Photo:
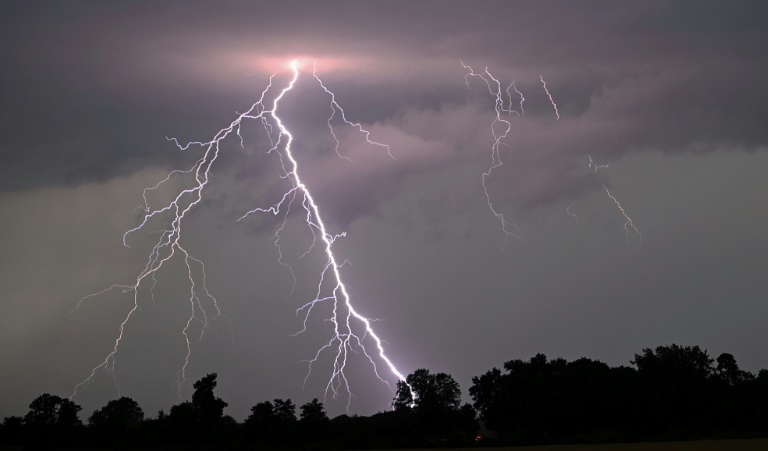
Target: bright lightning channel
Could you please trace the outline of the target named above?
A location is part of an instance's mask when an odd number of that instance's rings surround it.
[[[553,98],[547,87],[546,83],[542,76],[540,74],[540,80],[542,84],[543,88],[549,99],[554,109],[556,115],[556,119],[559,120],[560,118],[559,112],[556,103],[555,103]]]
[[[299,175],[299,166],[291,147],[293,136],[278,115],[279,103],[288,92],[292,90],[300,75],[298,62],[294,60],[289,64],[293,75],[287,86],[280,91],[268,109],[265,97],[273,91],[273,74],[258,101],[207,142],[191,142],[182,146],[175,138],[170,138],[182,151],[194,145],[202,147],[206,150],[190,169],[173,171],[157,184],[144,190],[143,218],[139,225],[127,231],[123,238],[124,245],[128,246],[127,237],[134,232],[144,230],[150,221],[167,214],[172,219],[150,252],[145,266],[131,285],[115,285],[80,299],[75,310],[86,300],[115,289],[133,293],[133,305],[121,323],[111,350],[83,381],[76,385],[70,398],[74,397],[92,381],[100,369],[112,375],[119,392],[115,375],[116,358],[126,327],[139,307],[139,288],[150,279],[151,283],[149,290],[154,302],[153,288],[157,282],[156,277],[165,263],[180,253],[187,268],[190,314],[182,331],[186,344],[184,363],[178,373],[177,388],[180,399],[192,352],[193,342],[190,329],[193,323],[200,322],[203,326],[197,340],[202,339],[210,321],[219,317],[226,318],[205,285],[205,267],[202,261],[192,256],[181,244],[182,223],[187,213],[201,201],[204,188],[208,184],[211,168],[219,155],[221,142],[232,133],[238,135],[242,147],[244,141],[240,132],[244,118],[260,121],[272,146],[267,153],[274,152],[278,154],[283,173],[280,177],[290,181],[290,187],[277,203],[267,208],[256,208],[245,213],[239,221],[257,212],[283,215],[283,220],[274,236],[279,255],[278,263],[291,267],[282,260],[280,245],[280,234],[284,229],[293,202],[299,197],[306,214],[306,224],[315,238],[306,255],[314,245],[318,234],[323,244],[326,263],[320,275],[315,298],[296,310],[297,316],[303,312],[303,329],[297,333],[305,332],[310,314],[316,305],[327,302],[332,304],[332,332],[329,339],[308,362],[308,372],[304,383],[311,374],[312,367],[326,350],[334,351],[333,369],[325,389],[325,396],[331,393],[335,399],[343,389],[348,396],[347,409],[351,404],[352,392],[345,371],[350,351],[360,350],[370,363],[377,378],[391,388],[390,384],[380,374],[373,356],[363,343],[369,336],[375,346],[375,353],[393,375],[402,381],[406,379],[385,352],[381,338],[376,334],[369,319],[355,309],[341,275],[341,266],[333,250],[334,241],[345,234],[332,235],[328,232],[315,199]],[[180,190],[174,199],[161,208],[151,208],[147,199],[147,193],[159,189],[178,175],[194,175],[195,184],[192,188]],[[335,150],[340,157],[347,159],[339,151],[339,141],[334,132],[331,122],[338,112],[344,123],[357,129],[369,144],[384,148],[391,157],[389,146],[370,139],[370,132],[362,128],[361,124],[349,121],[340,105],[336,102],[334,93],[327,88],[313,68],[312,76],[331,97],[332,112],[328,120],[328,126],[336,143]],[[322,289],[329,274],[336,283],[329,294]],[[210,319],[201,297],[209,301],[214,314]],[[353,331],[353,324],[365,331],[359,335]],[[417,398],[411,389],[412,400]]]

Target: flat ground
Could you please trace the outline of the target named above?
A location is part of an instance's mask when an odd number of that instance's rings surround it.
[[[639,451],[643,450],[662,451],[750,451],[763,451],[768,450],[768,438],[761,439],[725,440],[690,441],[676,442],[664,442],[617,444],[573,445],[555,445],[512,447],[481,447],[444,449],[441,451],[461,451],[476,450],[503,451],[590,451],[594,450],[603,451]],[[403,451],[426,451],[422,450],[400,450]]]

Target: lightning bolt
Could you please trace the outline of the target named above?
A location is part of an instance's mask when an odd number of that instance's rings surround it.
[[[490,93],[495,99],[494,111],[495,115],[490,127],[494,142],[491,149],[491,164],[487,170],[482,173],[481,182],[488,206],[493,215],[498,219],[505,235],[504,248],[510,236],[528,244],[518,233],[511,232],[512,227],[517,230],[516,225],[507,221],[502,213],[497,210],[492,201],[487,186],[487,181],[494,171],[503,165],[500,153],[501,145],[508,145],[502,141],[508,136],[511,129],[511,123],[504,117],[508,117],[513,113],[521,114],[511,108],[512,98],[508,88],[513,87],[515,91],[519,93],[513,82],[505,90],[507,101],[506,105],[500,81],[489,72],[487,66],[482,73],[477,73],[469,66],[460,61],[461,65],[468,71],[465,77],[465,83],[470,89],[469,77],[476,77],[481,79],[486,85]],[[525,98],[520,94],[521,99],[520,104],[523,113],[522,106]]]
[[[556,103],[555,103],[553,98],[547,87],[546,83],[542,76],[540,74],[540,80],[542,84],[543,88],[545,92],[549,98],[552,105],[556,114],[556,119],[559,120],[560,118],[559,112]]]
[[[138,309],[140,288],[151,281],[150,292],[154,301],[153,289],[157,281],[156,277],[165,264],[175,257],[181,258],[186,267],[189,284],[189,302],[190,314],[182,331],[186,344],[186,353],[183,364],[178,373],[177,384],[180,399],[192,353],[193,342],[202,339],[211,320],[224,316],[215,297],[210,294],[205,283],[205,267],[202,261],[192,256],[181,244],[182,224],[188,212],[201,201],[204,190],[210,179],[210,171],[220,152],[220,143],[233,133],[243,146],[241,127],[246,119],[261,122],[271,144],[267,153],[276,152],[283,172],[281,177],[289,182],[290,186],[278,202],[266,208],[256,208],[245,213],[237,221],[243,220],[255,213],[269,213],[283,216],[281,224],[274,235],[274,243],[278,250],[278,262],[290,268],[284,261],[280,245],[280,238],[294,202],[298,200],[306,215],[306,225],[313,235],[313,242],[304,255],[309,253],[319,238],[327,261],[320,274],[315,298],[296,310],[297,315],[303,315],[303,329],[296,334],[304,332],[313,309],[321,303],[332,303],[331,330],[329,339],[308,362],[308,372],[304,382],[311,375],[312,367],[326,350],[333,353],[333,369],[325,389],[325,396],[331,393],[335,399],[343,389],[348,395],[347,409],[351,403],[352,393],[345,371],[350,352],[361,351],[372,367],[376,377],[391,388],[390,384],[380,375],[374,356],[384,363],[389,371],[401,381],[406,379],[386,354],[382,340],[375,332],[372,325],[373,320],[364,316],[354,307],[341,273],[342,265],[334,253],[333,247],[335,240],[346,235],[329,233],[317,203],[300,176],[298,163],[292,149],[293,136],[278,114],[280,102],[294,87],[300,75],[299,64],[295,60],[290,63],[292,77],[287,86],[281,89],[269,106],[265,96],[277,90],[273,86],[275,74],[271,76],[258,101],[207,142],[192,142],[182,145],[174,138],[169,138],[181,151],[195,145],[204,148],[203,155],[189,169],[172,171],[156,185],[145,189],[143,194],[142,221],[123,235],[123,244],[128,247],[128,237],[133,233],[147,228],[149,223],[167,216],[170,220],[150,252],[145,266],[132,284],[118,284],[80,299],[75,310],[86,300],[116,289],[133,293],[133,305],[119,326],[117,336],[109,353],[74,390],[70,398],[74,397],[93,380],[99,370],[103,369],[114,376],[116,357],[127,326]],[[331,122],[337,114],[346,125],[356,128],[371,145],[384,148],[392,158],[389,146],[372,140],[371,133],[360,124],[350,121],[330,90],[324,84],[313,67],[312,76],[331,98],[331,113],[328,119],[328,126],[336,144],[335,151],[341,158],[352,161],[339,152],[339,142]],[[193,176],[195,183],[191,188],[181,190],[171,201],[159,208],[151,208],[146,195],[164,186],[178,176]],[[202,324],[199,336],[191,337],[191,327],[196,321]],[[332,287],[329,293],[324,287],[330,278]],[[372,353],[365,347],[373,341]],[[411,389],[412,400],[417,398]],[[207,310],[203,300],[208,301]]]
[[[634,224],[632,220],[616,197],[612,194],[606,184],[604,182],[602,186],[607,195],[614,203],[625,220],[624,226],[626,235],[626,242],[629,246],[629,240],[630,228],[634,234],[633,238],[636,249],[639,251],[642,241],[642,235],[638,228]],[[592,159],[591,155],[588,155],[588,167],[594,169],[595,174],[600,169],[608,168],[609,164],[597,165]]]
[[[507,88],[507,92],[511,104],[511,95],[509,92],[509,88],[512,87],[516,93],[520,97],[520,101],[519,103],[520,107],[520,111],[517,115],[523,115],[525,114],[524,107],[525,98],[522,92],[517,89],[516,87],[515,80],[513,80],[511,84]],[[517,113],[517,111],[514,112]]]
[[[509,237],[513,237],[527,243],[524,239],[517,234],[512,232],[510,228],[517,229],[516,225],[508,222],[504,216],[494,205],[487,188],[487,181],[494,171],[503,165],[500,153],[501,146],[507,144],[503,142],[507,137],[511,129],[511,123],[507,118],[513,114],[520,115],[524,114],[523,104],[525,100],[524,95],[517,89],[514,80],[503,92],[501,82],[492,75],[486,66],[483,72],[475,72],[474,69],[460,60],[460,63],[467,72],[465,76],[465,85],[470,88],[469,77],[476,77],[484,82],[489,92],[495,99],[494,111],[495,117],[491,124],[491,131],[494,141],[491,150],[491,166],[482,173],[482,184],[488,206],[493,215],[498,219],[505,234],[505,245]],[[634,234],[634,242],[638,251],[642,240],[642,235],[620,202],[610,191],[604,182],[602,186],[608,196],[614,203],[625,220],[626,241],[629,246],[630,229]],[[539,79],[553,107],[557,120],[560,119],[558,108],[541,74]],[[575,203],[573,202],[566,207],[566,214],[571,216],[582,231],[585,231],[578,217],[571,209]],[[519,96],[520,112],[512,108],[512,96],[510,88]],[[598,166],[589,154],[589,166],[597,173],[599,169],[609,168],[608,164]]]

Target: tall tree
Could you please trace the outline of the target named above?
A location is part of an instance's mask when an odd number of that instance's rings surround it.
[[[315,397],[312,401],[301,406],[300,422],[307,425],[319,425],[329,421],[328,417],[324,409],[324,404],[320,402]]]
[[[728,353],[722,353],[716,360],[717,364],[715,371],[717,376],[731,386],[736,386],[754,379],[754,374],[739,369],[734,356]]]
[[[276,417],[280,420],[286,423],[292,423],[296,421],[296,407],[290,398],[286,400],[278,399],[274,399],[274,412]]]
[[[498,428],[501,420],[504,415],[505,397],[506,393],[503,386],[504,380],[501,372],[498,368],[494,368],[479,376],[474,376],[472,379],[473,386],[469,388],[469,393],[473,401],[473,405],[478,412],[481,419],[487,422],[489,427]]]
[[[216,379],[218,374],[212,372],[193,384],[194,392],[192,398],[192,404],[199,425],[205,428],[209,428],[219,424],[223,416],[223,412],[225,407],[229,404],[214,395],[214,390],[217,384]]]
[[[301,406],[301,411],[299,424],[301,428],[301,432],[305,435],[305,439],[316,440],[325,438],[329,423],[329,419],[324,409],[324,404],[315,397],[312,401]]]

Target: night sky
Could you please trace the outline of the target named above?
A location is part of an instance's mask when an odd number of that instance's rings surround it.
[[[287,86],[292,58],[316,61],[318,74],[351,119],[371,131],[371,138],[389,145],[394,159],[336,120],[340,159],[328,130],[330,101],[305,64],[296,85],[281,102],[281,117],[295,136],[294,151],[331,234],[347,233],[334,244],[355,308],[370,319],[393,363],[406,375],[421,367],[452,374],[466,393],[473,377],[512,359],[526,359],[539,352],[571,360],[584,356],[623,366],[645,347],[670,344],[701,345],[714,357],[728,351],[749,372],[767,368],[768,172],[767,2],[404,1],[266,2],[57,2],[5,1],[0,4],[0,390],[0,417],[25,414],[30,401],[44,392],[68,397],[113,348],[120,323],[133,305],[133,294],[115,290],[87,299],[73,312],[82,297],[117,284],[133,284],[165,224],[157,222],[121,241],[124,233],[140,224],[143,188],[155,185],[174,169],[188,169],[202,153],[200,146],[181,151],[165,137],[206,142],[256,101],[273,73],[275,88]],[[323,353],[307,379],[307,362],[330,337],[327,304],[311,314],[306,333],[295,310],[314,297],[324,261],[318,253],[299,258],[313,241],[297,204],[281,238],[284,261],[293,264],[296,287],[273,242],[282,218],[266,214],[237,221],[246,211],[275,204],[285,190],[278,159],[257,122],[249,122],[239,139],[225,140],[202,201],[185,220],[182,244],[206,265],[207,287],[226,316],[212,319],[204,336],[197,321],[187,376],[190,382],[217,371],[217,394],[230,404],[226,412],[241,421],[256,402],[289,397],[298,405],[323,396],[331,369],[331,355]],[[148,285],[140,290],[138,310],[127,325],[112,374],[101,370],[74,399],[88,413],[123,394],[136,400],[150,416],[179,402],[176,381],[186,353],[182,331],[190,313],[189,284],[182,260],[175,259],[158,275],[152,299]],[[525,115],[509,115],[511,129],[499,153],[503,164],[488,178],[488,195],[521,239],[507,238],[487,204],[480,176],[492,165],[494,98],[480,79],[466,76],[460,60],[481,72],[486,67],[505,87],[513,81],[525,98]],[[353,396],[349,412],[367,415],[387,409],[394,396],[360,352],[350,355],[347,375]],[[155,208],[190,182],[180,177],[148,197]],[[625,233],[625,220],[605,188],[620,202],[643,237]],[[348,397],[324,400],[331,416],[345,412]],[[392,385],[397,379],[375,358],[381,376]],[[538,77],[542,76],[557,105],[559,121]],[[185,384],[181,399],[191,398],[191,385]],[[597,174],[588,165],[590,156],[601,168]]]

